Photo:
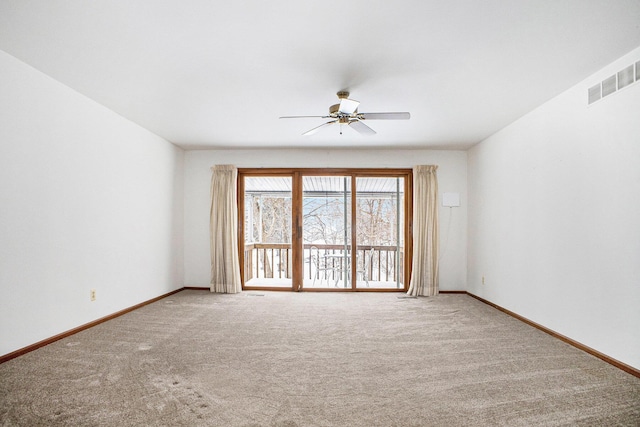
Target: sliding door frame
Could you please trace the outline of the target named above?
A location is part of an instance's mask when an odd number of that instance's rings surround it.
[[[238,210],[238,249],[241,269],[240,273],[243,290],[316,291],[396,292],[408,290],[411,276],[413,239],[413,184],[412,169],[406,168],[383,169],[369,168],[238,168],[238,196],[237,200]],[[404,178],[404,229],[403,288],[397,289],[373,289],[356,287],[356,268],[351,268],[351,278],[352,288],[343,289],[303,288],[303,221],[302,203],[303,195],[302,176],[348,176],[351,180],[351,246],[356,248],[357,228],[356,224],[357,198],[356,178],[365,177],[394,178]],[[245,225],[245,207],[244,203],[245,193],[244,177],[266,177],[284,176],[292,178],[292,228],[291,232],[292,240],[292,287],[245,287],[244,255]],[[356,266],[357,250],[351,250],[351,265]]]

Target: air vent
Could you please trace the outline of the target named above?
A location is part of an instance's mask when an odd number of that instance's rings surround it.
[[[633,83],[634,81],[634,66],[633,64],[617,73],[618,86],[618,90],[619,90]]]
[[[598,84],[590,88],[588,92],[589,96],[589,104],[590,104],[600,99],[601,99],[601,85],[599,82]]]
[[[592,86],[588,90],[588,104],[591,104],[601,99],[633,84],[640,81],[640,61],[638,61],[621,70],[615,74],[602,81],[602,82]]]
[[[604,97],[609,95],[613,93],[617,90],[616,87],[616,75],[614,75],[602,81],[602,96]]]

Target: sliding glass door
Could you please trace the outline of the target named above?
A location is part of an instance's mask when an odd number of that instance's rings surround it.
[[[351,176],[302,176],[303,188],[302,210],[303,218],[303,241],[305,268],[303,280],[303,288],[350,288],[351,270],[350,271],[351,233]]]
[[[244,225],[243,274],[245,287],[268,287],[291,288],[293,267],[292,262],[292,176],[249,176],[244,178]]]
[[[404,177],[356,177],[356,231],[357,251],[356,288],[403,289],[404,233]]]
[[[369,170],[253,169],[239,169],[239,211],[245,216],[239,227],[240,255],[244,289],[322,290],[351,291],[405,290],[410,267],[410,196],[411,170]]]

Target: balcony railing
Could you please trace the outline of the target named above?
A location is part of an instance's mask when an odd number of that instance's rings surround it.
[[[244,245],[244,279],[246,283],[254,279],[292,279],[292,253],[291,244],[281,243],[249,243]],[[356,248],[358,280],[365,279],[369,282],[382,282],[395,284],[404,282],[404,269],[403,248],[401,248],[397,258],[398,247],[394,246],[376,245],[361,245]],[[309,283],[318,281],[328,283],[340,280],[344,271],[345,259],[345,245],[311,244],[304,244],[304,281]]]

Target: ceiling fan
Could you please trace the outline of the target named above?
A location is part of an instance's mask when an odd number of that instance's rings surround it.
[[[279,119],[292,118],[315,118],[334,119],[303,133],[304,136],[313,135],[323,128],[330,125],[337,124],[350,126],[362,135],[373,135],[377,133],[364,123],[365,120],[407,120],[411,117],[409,112],[360,113],[357,110],[360,102],[348,98],[350,93],[345,91],[341,91],[336,94],[340,100],[340,104],[335,104],[329,107],[329,115],[321,116],[283,116]],[[342,134],[342,129],[339,133]]]

